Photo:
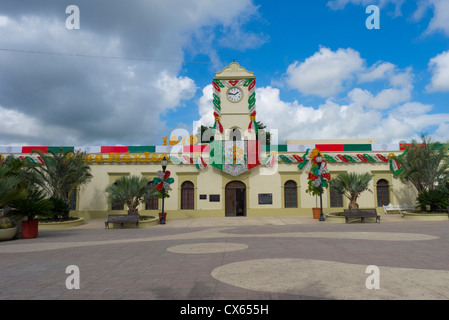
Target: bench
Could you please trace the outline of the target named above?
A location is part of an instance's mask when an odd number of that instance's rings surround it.
[[[412,205],[402,204],[404,205],[392,205],[391,203],[386,206],[385,205],[383,206],[384,214],[393,213],[397,213],[402,214],[402,211],[414,211],[415,209],[416,208]]]
[[[365,222],[365,218],[372,218],[370,217],[376,218],[376,223],[379,222],[380,224],[380,217],[377,213],[377,209],[344,209],[345,221],[347,223],[348,223],[350,218],[361,218],[361,222],[363,223]]]
[[[139,227],[139,221],[140,215],[138,214],[127,214],[125,215],[109,215],[106,221],[105,222],[105,228],[109,228],[109,223],[116,224],[120,224],[121,228],[125,228],[125,224],[128,223],[135,223],[137,228]]]

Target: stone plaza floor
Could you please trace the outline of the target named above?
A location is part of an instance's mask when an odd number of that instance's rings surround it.
[[[380,223],[367,223],[339,224],[319,221],[308,217],[253,218],[249,217],[217,218],[197,218],[170,220],[164,225],[135,229],[104,229],[104,220],[91,220],[85,225],[68,229],[39,231],[38,238],[0,242],[0,300],[254,300],[448,300],[449,294],[449,222],[404,221],[400,216],[383,216]],[[67,283],[74,285],[79,274],[79,289],[69,289]],[[78,273],[66,271],[68,266],[76,266]]]

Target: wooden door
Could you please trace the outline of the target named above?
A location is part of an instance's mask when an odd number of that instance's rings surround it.
[[[232,181],[227,184],[225,190],[225,216],[246,216],[246,187],[244,183],[239,181]]]

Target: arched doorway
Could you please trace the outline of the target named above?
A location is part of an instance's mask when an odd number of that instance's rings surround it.
[[[226,185],[225,190],[225,216],[246,216],[246,186],[243,182],[239,181],[231,181]]]

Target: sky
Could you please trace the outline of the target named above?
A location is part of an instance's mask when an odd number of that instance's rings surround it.
[[[377,143],[396,143],[417,138],[423,133],[432,135],[435,140],[449,141],[449,0],[349,0],[279,1],[233,0],[221,1],[199,0],[0,0],[0,145],[64,146],[137,145],[161,145],[163,136],[194,134],[198,124],[213,125],[212,82],[214,75],[234,60],[256,75],[256,102],[257,120],[263,122],[268,130],[277,131],[279,145],[290,139],[350,139],[375,138]],[[66,11],[71,4],[79,8],[79,20],[75,19],[75,11]],[[378,6],[378,21],[375,12],[367,9],[370,5]],[[379,28],[367,28],[375,22]]]

